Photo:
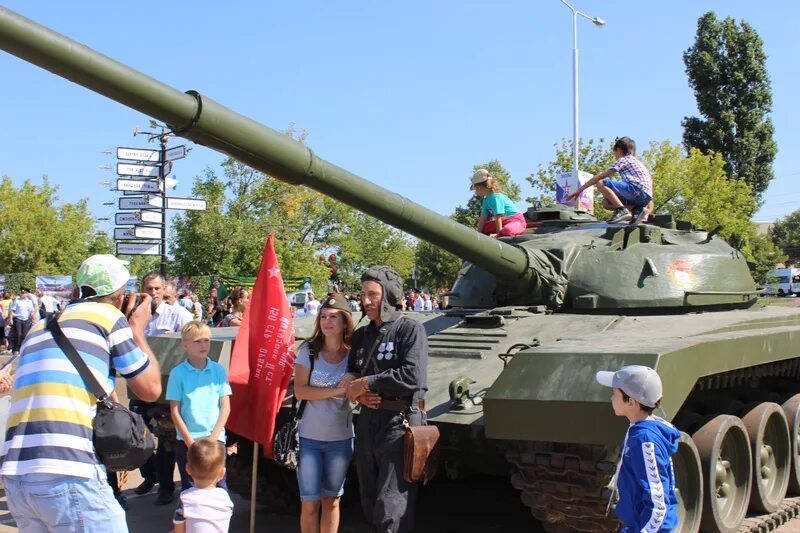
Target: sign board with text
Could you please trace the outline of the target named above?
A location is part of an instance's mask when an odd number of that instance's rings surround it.
[[[160,162],[160,150],[145,149],[122,147],[117,147],[117,158],[123,160],[127,160],[143,162]]]
[[[176,198],[166,197],[167,203],[166,208],[176,210],[194,210],[205,211],[207,208],[206,200],[193,198]]]
[[[149,192],[159,192],[159,184],[157,180],[139,180],[117,179],[117,190],[122,191]]]
[[[157,227],[142,226],[138,226],[133,228],[133,234],[135,238],[140,239],[161,239],[161,228]]]
[[[145,210],[143,211],[137,211],[117,213],[115,215],[115,224],[120,225],[156,224],[162,224],[162,214],[156,211],[149,211]]]
[[[118,209],[123,210],[129,210],[152,209],[161,207],[163,197],[156,195],[144,195],[146,196],[130,197],[122,197],[118,199]]]
[[[160,245],[157,243],[130,243],[116,242],[116,255],[160,255]]]
[[[171,161],[179,159],[186,157],[187,150],[186,149],[186,145],[179,145],[181,146],[174,147],[166,150],[165,155],[165,161]]]

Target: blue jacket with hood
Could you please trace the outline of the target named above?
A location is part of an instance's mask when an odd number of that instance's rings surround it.
[[[619,497],[616,507],[616,516],[624,523],[623,533],[669,531],[677,527],[678,522],[674,472],[672,467],[671,456],[677,451],[680,433],[673,425],[655,416],[631,425],[628,430],[623,446],[621,461],[618,468],[617,485]]]

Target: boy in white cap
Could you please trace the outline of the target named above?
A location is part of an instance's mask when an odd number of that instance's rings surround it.
[[[628,418],[630,424],[623,443],[619,464],[611,483],[614,491],[618,496],[615,514],[624,525],[622,533],[644,532],[653,533],[673,530],[678,525],[677,502],[671,456],[677,451],[680,432],[668,422],[651,414],[659,406],[662,396],[662,383],[656,371],[646,366],[630,365],[615,371],[599,371],[596,375],[597,383],[614,388],[611,399],[614,414]]]

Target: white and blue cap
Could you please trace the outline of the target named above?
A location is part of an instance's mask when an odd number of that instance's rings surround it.
[[[641,404],[648,407],[655,407],[663,395],[662,383],[658,373],[652,368],[640,365],[630,365],[621,368],[615,372],[611,371],[598,371],[596,377],[597,383],[608,387],[619,388],[629,396]]]

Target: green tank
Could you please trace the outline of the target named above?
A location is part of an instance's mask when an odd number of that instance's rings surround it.
[[[714,235],[663,215],[636,226],[608,224],[567,208],[529,209],[527,231],[513,238],[493,239],[458,224],[317,157],[309,148],[226,108],[197,91],[181,92],[5,9],[0,9],[0,48],[23,59],[168,124],[176,134],[223,153],[287,183],[308,186],[462,257],[465,262],[449,295],[450,308],[437,312],[408,314],[425,325],[430,347],[427,405],[430,421],[441,429],[441,475],[456,479],[479,473],[509,477],[536,519],[549,531],[614,531],[619,525],[606,515],[607,485],[615,467],[626,425],[611,412],[608,390],[595,383],[596,370],[644,363],[658,370],[664,383],[664,416],[684,432],[679,451],[673,458],[680,503],[681,531],[764,531],[798,513],[800,488],[798,429],[800,402],[800,313],[790,308],[761,306],[743,254]],[[166,373],[180,358],[175,337],[151,340]],[[235,333],[216,331],[213,355],[225,363]],[[310,324],[297,322],[300,339]],[[275,476],[261,485],[274,487]]]

